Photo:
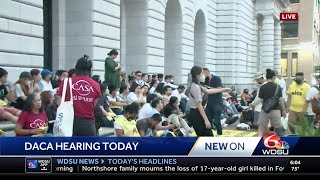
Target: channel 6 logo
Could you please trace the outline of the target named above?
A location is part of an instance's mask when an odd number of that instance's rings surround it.
[[[290,149],[289,143],[288,143],[285,141],[281,141],[280,137],[278,135],[272,134],[270,134],[263,137],[263,143],[264,145],[267,149],[262,150],[264,155],[289,155],[289,147]]]
[[[38,165],[38,161],[36,160],[27,160],[27,168],[30,169],[37,169]]]

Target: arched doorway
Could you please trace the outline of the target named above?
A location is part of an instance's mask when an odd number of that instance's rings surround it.
[[[205,67],[206,57],[206,22],[204,14],[202,10],[199,10],[196,15],[195,19],[194,34],[194,61],[195,65],[202,67]]]
[[[166,7],[165,16],[165,50],[164,71],[165,75],[171,75],[175,76],[175,80],[177,83],[181,83],[181,73],[182,69],[181,58],[181,50],[182,22],[182,12],[180,4],[178,0],[168,0]]]

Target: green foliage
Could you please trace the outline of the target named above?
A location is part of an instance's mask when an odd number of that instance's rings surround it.
[[[294,130],[296,135],[301,136],[320,136],[320,128],[316,129],[314,128],[313,123],[311,126],[308,120],[305,116],[302,116],[300,119],[300,123],[298,124],[297,125],[289,122],[288,124],[290,128]]]

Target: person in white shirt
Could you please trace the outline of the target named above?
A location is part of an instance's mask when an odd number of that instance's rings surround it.
[[[176,89],[178,88],[178,86],[171,83],[171,77],[173,76],[167,75],[166,74],[165,79],[164,86],[170,86],[171,88]]]
[[[151,103],[150,102],[152,109],[149,113],[149,117],[148,118],[152,117],[155,114],[160,114],[161,110],[162,112],[163,106],[162,101],[158,98],[154,99]],[[160,123],[158,124],[156,129],[159,130],[169,130],[174,128],[175,126],[172,124],[166,125],[168,126],[163,126],[162,123]],[[165,133],[167,133],[166,131]]]
[[[282,94],[285,101],[286,103],[287,99],[287,92],[286,83],[284,79],[281,75],[282,74],[279,74],[277,70],[274,70],[275,73],[277,78],[276,77],[275,83],[276,83],[280,86],[282,90]]]
[[[128,104],[130,104],[128,102],[128,98],[127,98],[130,91],[129,92],[129,87],[128,86],[124,84],[124,85],[120,87],[120,93],[119,97],[121,100],[122,101]]]
[[[143,105],[143,106],[140,110],[138,116],[138,121],[143,119],[150,118],[150,116],[149,115],[153,108],[152,108],[150,103],[155,99],[158,97],[154,94],[149,94],[147,97],[147,103]]]
[[[28,96],[28,95],[32,94],[32,89],[30,88],[31,84],[32,78],[29,72],[22,72],[19,77],[19,80],[15,83],[13,91],[14,91],[13,97],[13,101],[10,105],[16,108],[22,110],[23,109]]]
[[[174,96],[178,98],[179,104],[182,99],[186,99],[188,102],[189,98],[185,95],[184,90],[185,92],[185,87],[182,85],[179,86],[179,87],[172,92],[172,96]]]
[[[143,95],[141,90],[141,86],[136,83],[133,83],[129,90],[130,90],[130,92],[128,96],[127,97],[129,104],[133,103],[134,102],[138,103],[140,105],[144,102],[143,99]]]
[[[186,106],[189,100],[189,98],[185,95],[184,90],[185,92],[185,87],[182,85],[179,86],[179,87],[172,92],[172,96],[173,96],[177,97],[180,105],[179,106],[182,112],[184,113],[186,109]]]
[[[45,91],[49,91],[53,93],[54,94],[56,94],[58,89],[59,88],[53,89],[53,87],[50,80],[52,76],[52,72],[51,71],[47,69],[43,69],[41,73],[42,79],[40,82],[40,84],[41,92]]]
[[[258,123],[259,117],[261,110],[262,106],[262,102],[260,98],[258,97],[260,88],[260,87],[268,82],[266,80],[263,73],[261,72],[258,73],[257,72],[254,78],[254,79],[259,85],[260,86],[257,91],[257,95],[254,100],[250,105],[253,109],[254,107],[254,121],[253,123],[254,127],[258,127]]]
[[[315,125],[314,124],[315,113],[312,110],[311,104],[310,103],[313,98],[319,93],[319,86],[320,78],[317,78],[317,84],[311,87],[308,92],[306,98],[305,106],[304,107],[304,111],[307,115],[308,120],[311,126]]]

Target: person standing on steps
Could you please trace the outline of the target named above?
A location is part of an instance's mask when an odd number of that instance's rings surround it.
[[[118,54],[117,50],[113,49],[108,54],[108,56],[105,61],[105,80],[108,84],[109,86],[112,85],[118,88],[120,88],[121,84],[120,77],[121,69],[121,65],[114,60],[117,58]]]
[[[94,109],[99,99],[102,95],[100,89],[100,85],[92,79],[90,77],[92,69],[93,64],[89,57],[90,56],[85,55],[78,60],[75,67],[76,71],[76,76],[72,77],[72,90],[74,113],[73,136],[96,136],[96,129],[95,124]],[[61,83],[59,87],[58,96],[58,105],[60,105],[62,97],[64,83]],[[70,87],[67,82],[66,96],[65,94],[65,101],[70,101],[71,96],[70,91]]]

